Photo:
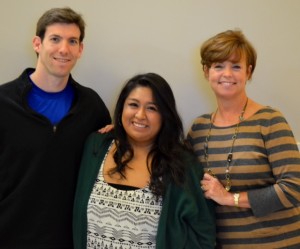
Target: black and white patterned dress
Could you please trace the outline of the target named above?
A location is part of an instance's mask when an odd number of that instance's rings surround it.
[[[155,249],[156,245],[155,241],[159,218],[162,206],[162,198],[156,199],[147,186],[141,189],[125,190],[112,186],[104,181],[103,172],[103,168],[108,152],[103,161],[89,200],[87,210],[88,223],[87,240],[87,249]]]

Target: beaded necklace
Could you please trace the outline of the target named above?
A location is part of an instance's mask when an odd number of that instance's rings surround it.
[[[225,187],[226,191],[230,191],[231,187],[231,179],[229,171],[229,168],[233,158],[233,152],[234,144],[238,134],[239,130],[239,125],[244,119],[244,115],[248,102],[248,97],[239,118],[237,125],[236,125],[234,133],[232,137],[232,142],[231,147],[227,156],[225,173],[226,185]],[[208,144],[210,137],[213,123],[214,123],[217,111],[216,109],[215,115],[211,114],[210,121],[210,127],[204,143],[204,154],[208,171],[208,173],[215,177],[215,175],[211,169],[210,168],[208,158]]]

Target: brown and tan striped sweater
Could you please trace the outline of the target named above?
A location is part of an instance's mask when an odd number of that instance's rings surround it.
[[[280,112],[269,107],[265,107],[249,118],[240,123],[239,133],[233,148],[233,160],[230,167],[230,174],[232,181],[232,192],[247,191],[251,209],[217,205],[216,209],[217,215],[217,238],[218,248],[229,249],[246,249],[250,248],[263,249],[285,248],[294,249],[300,249],[300,155],[292,131],[286,120]],[[231,146],[235,126],[225,127],[217,127],[213,125],[208,145],[209,162],[210,167],[221,182],[225,185],[225,172],[227,155]],[[204,168],[206,167],[203,147],[210,125],[210,113],[196,119],[188,134],[188,139]]]

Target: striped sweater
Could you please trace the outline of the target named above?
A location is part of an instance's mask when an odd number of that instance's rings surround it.
[[[269,107],[265,107],[249,118],[241,122],[238,135],[233,148],[233,158],[230,168],[230,175],[232,182],[231,192],[247,192],[251,209],[217,205],[216,209],[217,215],[217,238],[218,248],[231,249],[247,248],[266,249],[280,248],[299,249],[300,245],[300,155],[292,132],[287,122],[281,113]],[[235,126],[225,127],[217,127],[213,125],[208,145],[209,167],[225,186],[225,172],[227,155],[231,147]],[[206,163],[204,156],[204,143],[210,127],[210,114],[200,116],[195,120],[189,132],[187,138],[205,169]]]

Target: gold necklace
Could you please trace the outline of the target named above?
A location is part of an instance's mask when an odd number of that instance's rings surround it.
[[[229,168],[233,158],[233,152],[234,144],[238,134],[239,130],[239,126],[240,122],[244,120],[244,115],[248,102],[248,97],[239,118],[237,125],[236,125],[234,133],[232,137],[232,142],[231,147],[227,156],[225,173],[226,185],[225,187],[226,191],[230,191],[231,187],[231,179],[229,171]],[[211,114],[210,121],[210,127],[204,143],[204,154],[208,173],[215,177],[215,175],[212,171],[209,166],[208,156],[208,144],[211,133],[212,126],[215,120],[215,116],[216,116],[217,110],[216,110],[215,114],[216,115]]]

